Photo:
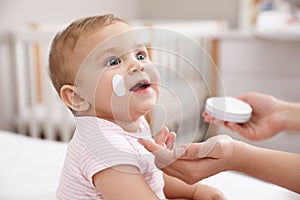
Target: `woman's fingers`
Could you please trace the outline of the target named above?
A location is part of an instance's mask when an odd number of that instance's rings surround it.
[[[202,115],[204,118],[205,122],[212,123],[216,124],[217,125],[221,125],[219,126],[224,125],[224,121],[214,118],[207,113],[205,112],[204,111]]]
[[[175,147],[174,151],[177,157],[178,156],[179,156],[176,152],[181,152],[182,154],[179,159],[188,159],[192,160],[204,158],[210,158],[217,159],[221,157],[222,157],[223,153],[222,153],[232,141],[231,137],[230,137],[226,135],[218,135],[220,136],[215,136],[208,139],[207,141],[199,143],[195,143],[187,144],[176,147]],[[184,153],[182,153],[184,148],[185,149]]]
[[[162,148],[163,148],[162,146],[158,145],[152,141],[151,140],[147,140],[140,138],[139,137],[138,142],[146,148],[149,152],[153,152],[157,151]]]
[[[201,149],[202,149],[203,143],[194,143],[190,144],[186,144],[178,146],[174,148],[174,155],[175,153],[176,157],[180,157],[180,159],[191,159],[189,160],[199,159],[200,148]]]

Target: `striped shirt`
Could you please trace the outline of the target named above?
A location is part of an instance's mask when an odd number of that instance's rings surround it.
[[[121,127],[109,121],[94,117],[76,117],[75,119],[76,129],[73,137],[69,144],[63,167],[57,192],[57,199],[62,200],[85,200],[104,199],[99,190],[98,192],[93,183],[92,177],[99,171],[119,165],[131,165],[137,167],[147,183],[160,199],[165,199],[163,191],[164,183],[162,173],[155,165],[154,156],[150,153],[141,145],[137,141],[137,137],[151,138],[150,128],[143,116],[140,125],[140,132],[135,134],[124,131]]]

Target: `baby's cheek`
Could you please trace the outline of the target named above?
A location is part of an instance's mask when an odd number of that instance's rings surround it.
[[[157,69],[155,68],[157,67],[152,66],[147,69],[146,70],[146,71],[148,74],[150,78],[151,82],[152,83],[156,85],[159,85],[160,83],[160,79],[161,81],[160,75]]]

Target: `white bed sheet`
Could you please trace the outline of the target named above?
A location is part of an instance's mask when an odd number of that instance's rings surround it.
[[[55,194],[67,146],[65,143],[51,141],[31,138],[13,133],[0,131],[0,200],[55,200]]]
[[[233,172],[229,171],[227,172],[223,172],[213,176],[201,181],[202,183],[213,186],[217,188],[230,200],[300,200],[300,195],[279,186],[264,182],[246,175]]]
[[[67,146],[65,143],[36,139],[23,136],[12,133],[0,131],[0,200],[55,200],[55,194],[59,179]],[[203,183],[216,187],[222,191],[229,200],[289,200],[300,200],[300,195],[297,194],[280,187],[240,174],[233,172],[223,172],[201,181]]]

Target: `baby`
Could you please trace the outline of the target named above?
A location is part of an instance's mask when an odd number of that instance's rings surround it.
[[[71,110],[75,117],[76,130],[69,144],[57,192],[57,199],[131,199],[152,199],[180,198],[195,199],[225,199],[218,190],[201,184],[189,185],[176,178],[164,174],[155,165],[154,156],[136,141],[139,137],[151,139],[150,127],[143,116],[151,111],[155,105],[159,94],[159,75],[149,58],[147,50],[139,40],[135,32],[126,22],[111,15],[102,15],[76,20],[63,31],[57,34],[52,43],[49,58],[49,67],[51,80],[62,100]],[[175,138],[165,141],[163,136],[167,129],[163,128],[157,140],[168,146],[174,142]]]

